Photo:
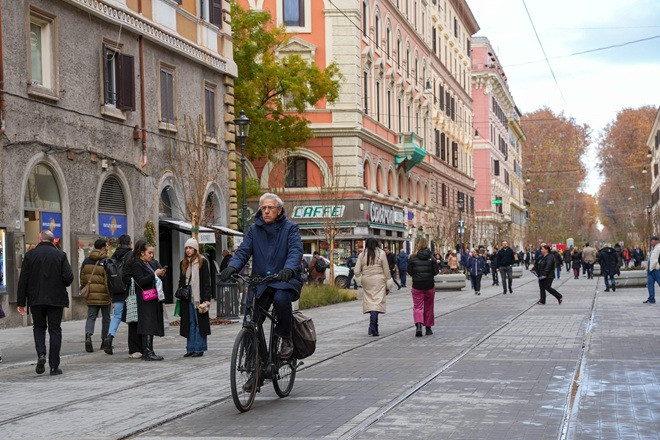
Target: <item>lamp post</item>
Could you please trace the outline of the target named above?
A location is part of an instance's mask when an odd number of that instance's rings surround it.
[[[462,193],[459,193],[457,203],[459,211],[459,251],[462,256],[463,247],[462,241],[463,227],[462,213],[464,209],[464,198]]]
[[[652,211],[652,207],[651,205],[647,205],[646,207],[647,219],[647,226],[648,234],[646,235],[653,235],[654,231],[652,230],[651,215]]]
[[[234,120],[236,136],[240,142],[241,146],[241,163],[242,167],[241,171],[242,181],[242,210],[241,214],[242,226],[242,231],[245,237],[246,229],[246,218],[245,218],[247,209],[246,196],[246,184],[245,169],[246,165],[245,148],[245,143],[249,134],[250,124],[250,119],[245,116],[244,110],[241,110],[238,118]]]

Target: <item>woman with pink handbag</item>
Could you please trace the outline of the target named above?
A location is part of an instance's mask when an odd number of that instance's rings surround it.
[[[166,272],[166,268],[156,268],[153,263],[154,255],[154,248],[143,239],[139,239],[136,243],[131,255],[124,269],[123,280],[127,285],[134,279],[138,314],[137,333],[142,337],[143,349],[142,359],[146,361],[159,361],[164,359],[153,352],[153,336],[164,336],[163,306],[158,297],[155,283],[156,277],[163,277]]]

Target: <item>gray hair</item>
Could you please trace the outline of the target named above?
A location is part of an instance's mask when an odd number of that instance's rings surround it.
[[[55,238],[53,233],[49,230],[43,230],[39,235],[39,237],[42,241],[47,242],[53,243]]]
[[[261,207],[262,206],[264,201],[268,199],[273,199],[276,203],[277,207],[283,207],[283,202],[281,198],[275,194],[271,193],[265,193],[260,197],[259,202],[259,207]]]

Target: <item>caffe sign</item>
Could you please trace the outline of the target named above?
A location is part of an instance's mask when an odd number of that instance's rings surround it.
[[[345,205],[326,206],[320,205],[312,205],[308,206],[294,206],[292,214],[292,218],[297,219],[329,218],[339,218],[343,217],[345,209]]]
[[[395,209],[393,206],[382,205],[371,201],[370,210],[370,218],[371,222],[384,224],[389,225],[399,225],[404,223],[404,218],[403,211]]]

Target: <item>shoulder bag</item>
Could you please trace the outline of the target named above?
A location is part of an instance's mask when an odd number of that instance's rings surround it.
[[[89,279],[86,285],[82,288],[79,295],[86,299],[89,295],[89,290],[93,275],[94,275],[96,267],[97,267],[100,261],[101,260],[97,260],[96,264],[95,264]]]
[[[188,281],[186,285],[178,288],[176,292],[175,293],[175,297],[180,300],[186,301],[190,301],[190,299],[192,295],[190,283],[190,279],[188,279]]]

